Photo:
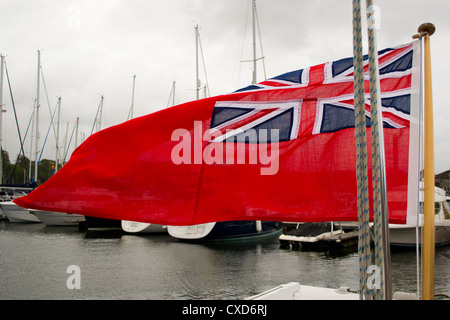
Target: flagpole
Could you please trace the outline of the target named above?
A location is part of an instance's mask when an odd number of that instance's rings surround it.
[[[434,139],[433,116],[432,89],[431,63],[430,42],[430,37],[435,31],[435,26],[431,23],[424,23],[417,28],[419,33],[412,38],[423,38],[424,42],[424,86],[425,90],[424,109],[424,186],[424,223],[423,228],[422,261],[423,267],[422,274],[422,299],[431,301],[434,297],[434,272],[435,250],[435,218],[434,209],[435,198],[434,155]]]

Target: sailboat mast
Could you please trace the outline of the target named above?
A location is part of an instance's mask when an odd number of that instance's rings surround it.
[[[434,160],[433,105],[432,94],[431,60],[430,45],[430,37],[435,31],[435,26],[430,23],[424,23],[418,27],[419,34],[412,37],[415,38],[423,38],[424,42],[424,98],[424,147],[424,214],[422,260],[423,267],[422,284],[422,299],[431,301],[434,297],[434,272],[435,250],[435,213],[434,215],[435,193]]]
[[[172,106],[176,105],[175,104],[175,95],[176,83],[174,79],[172,87]]]
[[[64,148],[63,146],[64,156],[65,154],[67,149],[67,145],[68,133],[69,122],[67,122],[66,125],[66,131],[64,139]],[[63,164],[65,160],[65,157],[63,157]]]
[[[33,107],[31,123],[31,132],[29,148],[29,169],[30,167],[28,179],[31,183],[32,179],[32,169],[31,171],[32,165],[33,146],[33,136],[35,121],[35,104]],[[36,101],[33,102],[36,103]]]
[[[263,64],[264,78],[266,78],[265,70],[264,57],[262,48],[261,37],[259,30],[259,24],[257,15],[256,4],[256,0],[252,0],[252,43],[253,59],[247,60],[243,60],[240,62],[252,62],[253,64],[252,79],[252,84],[256,84],[257,82],[257,61],[261,59],[262,61],[263,59]],[[257,59],[256,46],[256,29],[258,25],[258,32],[260,44],[261,53],[261,57]]]
[[[0,184],[2,184],[3,180],[3,170],[2,140],[2,125],[3,105],[3,86],[4,80],[3,76],[4,72],[4,56],[0,54],[1,65],[0,68]]]
[[[130,110],[129,119],[133,119],[134,115],[133,116],[134,109],[133,111],[134,107],[134,99],[135,87],[135,83],[136,75],[134,75],[133,78],[132,96],[132,98]]]
[[[35,167],[34,178],[34,182],[37,183],[38,177],[38,165],[39,143],[39,118],[40,96],[40,70],[41,66],[40,59],[40,50],[38,50],[38,59],[37,80],[37,92],[36,97],[35,118]]]
[[[59,156],[59,135],[60,121],[61,95],[58,99],[58,117],[57,121],[56,138],[56,147],[55,164],[55,174],[58,170]]]
[[[195,31],[196,49],[196,97],[197,101],[199,98],[200,84],[199,73],[199,61],[198,42],[199,34],[198,29],[198,25],[196,25],[195,27]]]
[[[99,113],[98,127],[98,131],[102,130],[101,129],[101,125],[103,109],[104,96],[102,94],[101,99]]]
[[[256,61],[257,61],[256,56],[256,14],[255,10],[256,4],[256,0],[252,0],[252,25],[253,45],[253,71],[252,84],[256,84],[257,80]]]
[[[79,117],[77,117],[76,122],[76,128],[75,143],[75,150],[78,146],[78,136],[79,132],[78,134],[79,126]]]
[[[96,133],[97,132],[101,130],[101,120],[102,116],[103,102],[104,98],[102,94],[101,98],[99,106],[98,106],[96,115],[94,121],[91,131],[91,136],[94,132],[94,129]],[[84,140],[83,138],[82,141]]]

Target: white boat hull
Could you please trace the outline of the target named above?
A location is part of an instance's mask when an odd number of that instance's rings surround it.
[[[8,219],[4,213],[3,208],[2,210],[0,206],[0,220],[8,220]]]
[[[41,223],[41,221],[29,210],[25,208],[19,206],[13,202],[12,201],[8,201],[6,202],[1,202],[0,205],[4,213],[10,222],[19,223]]]
[[[243,239],[251,237],[268,235],[281,232],[282,225],[280,222],[262,221],[226,221],[222,222],[214,222],[202,224],[183,226],[168,226],[168,234],[175,238],[189,240],[228,240]]]
[[[360,300],[359,292],[350,290],[348,287],[343,287],[336,289],[301,285],[297,282],[290,282],[268,290],[259,294],[247,298],[246,300]],[[412,293],[400,292],[395,292],[393,295],[393,300],[418,300],[418,296]]]
[[[284,284],[248,298],[246,300],[359,300],[359,294],[354,292],[349,291],[346,287],[335,289],[300,285],[299,283],[295,282]]]
[[[156,224],[145,223],[133,221],[121,220],[121,224],[123,231],[130,233],[167,233],[167,227],[162,225]]]
[[[172,237],[180,239],[201,239],[207,236],[212,230],[217,223],[213,222],[211,223],[199,224],[195,225],[183,226],[168,226],[168,232]]]
[[[419,195],[420,207],[420,213],[418,219],[418,227],[414,225],[389,224],[389,240],[391,245],[396,246],[406,246],[404,247],[416,246],[417,242],[421,243],[423,225],[424,223],[423,206],[424,194],[422,189]],[[450,209],[446,201],[445,190],[435,187],[435,246],[441,246],[450,244]],[[418,228],[418,234],[416,233]]]
[[[408,225],[400,225],[390,224],[389,229],[389,233],[390,241],[391,245],[398,246],[415,246],[417,242],[416,227]],[[450,220],[443,221],[435,221],[435,245],[440,246],[450,244]],[[422,227],[419,227],[418,230],[419,242],[422,234]]]
[[[79,222],[85,221],[85,217],[82,215],[66,213],[36,210],[31,210],[31,212],[37,216],[39,220],[41,220],[45,225],[50,226],[78,226]]]

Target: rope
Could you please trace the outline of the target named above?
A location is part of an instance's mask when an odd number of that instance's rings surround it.
[[[385,299],[384,290],[385,286],[384,279],[384,257],[382,235],[382,213],[383,207],[382,196],[383,180],[382,174],[383,166],[380,153],[383,146],[383,134],[382,115],[379,111],[381,106],[380,96],[379,81],[378,58],[375,31],[374,27],[368,24],[368,36],[369,48],[368,57],[369,61],[370,89],[371,121],[372,149],[372,165],[373,197],[374,225],[374,253],[375,263],[380,269],[380,279],[376,279],[380,282],[380,288],[374,288],[374,297],[377,299]],[[369,14],[372,4],[372,0],[366,0],[367,12],[369,19]]]
[[[354,69],[354,91],[355,123],[356,160],[357,190],[357,202],[359,229],[358,250],[359,259],[360,289],[360,299],[371,299],[371,291],[367,289],[367,270],[370,263],[370,243],[368,189],[367,154],[366,126],[366,122],[364,96],[364,78],[362,45],[361,18],[361,9],[360,0],[353,0],[353,49],[354,55],[353,59]]]
[[[98,119],[100,110],[102,106],[102,102],[100,101],[94,121],[91,131],[91,136],[94,132],[94,129],[95,127],[98,123]]]
[[[369,54],[368,53],[371,115],[372,171],[374,230],[374,251],[372,257],[370,245],[369,208],[367,162],[367,149],[364,92],[364,76],[362,52],[361,15],[361,5],[360,0],[353,0],[353,7],[354,80],[355,128],[355,136],[357,156],[358,210],[358,218],[360,230],[358,247],[360,274],[360,298],[368,300],[379,299],[391,299],[390,262],[390,250],[388,224],[388,213],[385,174],[383,125],[381,107],[381,97],[379,77],[379,71],[375,29],[372,23],[371,15],[373,11],[372,0],[366,0],[366,9],[368,21],[368,32]],[[376,272],[371,277],[375,277],[374,285],[369,285],[368,278],[368,270]],[[378,269],[373,268],[371,262],[373,256],[373,263]]]
[[[49,100],[48,93],[46,85],[43,70],[41,66],[40,69],[42,81],[43,84],[46,97],[48,109],[50,115],[52,119],[50,123],[50,126],[53,130],[54,135],[56,138],[56,130],[53,122],[53,118]],[[42,154],[43,149],[42,147],[41,154]]]
[[[66,159],[69,151],[72,139],[76,128],[76,124],[75,124],[70,137],[69,142],[65,151],[65,152],[62,164],[64,165],[66,163]]]
[[[374,26],[369,25],[368,31],[369,49],[369,69],[370,79],[371,113],[372,148],[373,184],[374,198],[373,202],[374,208],[375,251],[375,263],[380,269],[380,287],[375,290],[376,298],[389,300],[392,299],[392,295],[391,278],[389,230],[388,225],[389,221],[386,182],[383,124],[381,106],[381,93],[379,76],[378,53],[376,42],[376,31]],[[375,13],[372,4],[372,0],[366,0],[368,16]]]
[[[40,163],[43,153],[48,137],[50,130],[53,125],[53,120],[57,110],[58,106],[57,104],[54,110],[52,114],[51,112],[51,121],[48,128],[43,144],[41,151],[38,158],[38,164]]]

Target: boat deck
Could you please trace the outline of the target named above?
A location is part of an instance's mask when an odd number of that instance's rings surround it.
[[[280,244],[283,246],[289,246],[294,249],[302,248],[303,249],[341,248],[343,249],[357,247],[359,230],[353,224],[345,225],[336,224],[337,228],[333,231],[329,226],[329,224],[313,224],[311,229],[307,228],[303,228],[303,231],[295,228],[286,228],[283,233],[279,238]],[[304,227],[308,227],[306,224]]]

